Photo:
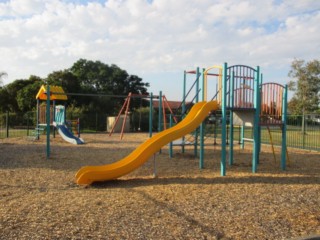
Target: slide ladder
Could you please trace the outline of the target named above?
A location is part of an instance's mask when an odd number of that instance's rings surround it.
[[[27,139],[33,141],[38,140],[41,134],[43,134],[43,133],[46,128],[46,126],[40,126],[40,125],[34,129],[31,133],[31,135],[28,135]]]

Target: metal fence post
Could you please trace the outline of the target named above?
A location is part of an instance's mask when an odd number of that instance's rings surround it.
[[[304,150],[305,148],[305,139],[306,131],[305,126],[306,128],[305,123],[305,116],[303,113],[302,118],[302,146]]]
[[[29,113],[28,111],[26,115],[27,117],[27,136],[29,136]]]
[[[96,111],[95,116],[95,130],[97,134],[98,131],[98,114]]]
[[[7,111],[6,114],[6,138],[9,138],[9,111]]]

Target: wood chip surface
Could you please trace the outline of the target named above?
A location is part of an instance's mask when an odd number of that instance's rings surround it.
[[[101,183],[86,187],[75,185],[73,176],[82,165],[101,165],[117,161],[126,156],[147,138],[147,134],[126,134],[121,142],[118,135],[109,136],[105,134],[83,134],[86,145],[76,146],[65,142],[58,136],[51,140],[51,159],[46,159],[46,141],[44,135],[39,141],[33,142],[23,138],[0,139],[0,239],[189,239],[305,239],[309,236],[320,235],[320,152],[289,149],[290,161],[286,171],[280,171],[280,149],[276,148],[276,163],[269,145],[262,146],[258,173],[251,173],[252,144],[247,144],[243,151],[236,143],[234,147],[234,166],[227,166],[227,176],[220,177],[220,147],[207,143],[205,154],[205,168],[200,171],[198,158],[194,156],[194,148],[188,146],[183,154],[180,147],[174,147],[174,158],[169,158],[167,146],[163,148],[161,153],[155,156],[157,178],[154,178],[154,159],[152,158],[141,167],[130,174],[114,181]]]

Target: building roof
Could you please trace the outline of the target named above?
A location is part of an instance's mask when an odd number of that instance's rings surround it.
[[[63,87],[57,86],[50,86],[50,100],[64,100],[64,101],[68,99],[67,96],[62,88]],[[42,85],[39,90],[36,96],[36,99],[43,100],[47,100],[47,87],[44,85]]]

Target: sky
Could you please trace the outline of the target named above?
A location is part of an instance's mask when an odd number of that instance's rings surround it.
[[[260,66],[264,82],[276,82],[284,85],[290,80],[288,76],[291,62],[295,59],[311,60],[320,58],[320,0],[314,0],[173,0],[70,0],[14,0],[8,1],[0,0],[0,72],[5,71],[9,75],[2,81],[7,84],[17,79],[27,79],[31,75],[45,77],[54,71],[70,68],[72,64],[81,58],[94,61],[98,60],[110,65],[115,64],[132,75],[137,75],[150,84],[149,91],[156,95],[161,91],[170,100],[181,100],[183,88],[183,71],[206,68],[227,62],[229,66],[239,64],[253,67]],[[195,76],[187,75],[187,88],[193,83]]]

